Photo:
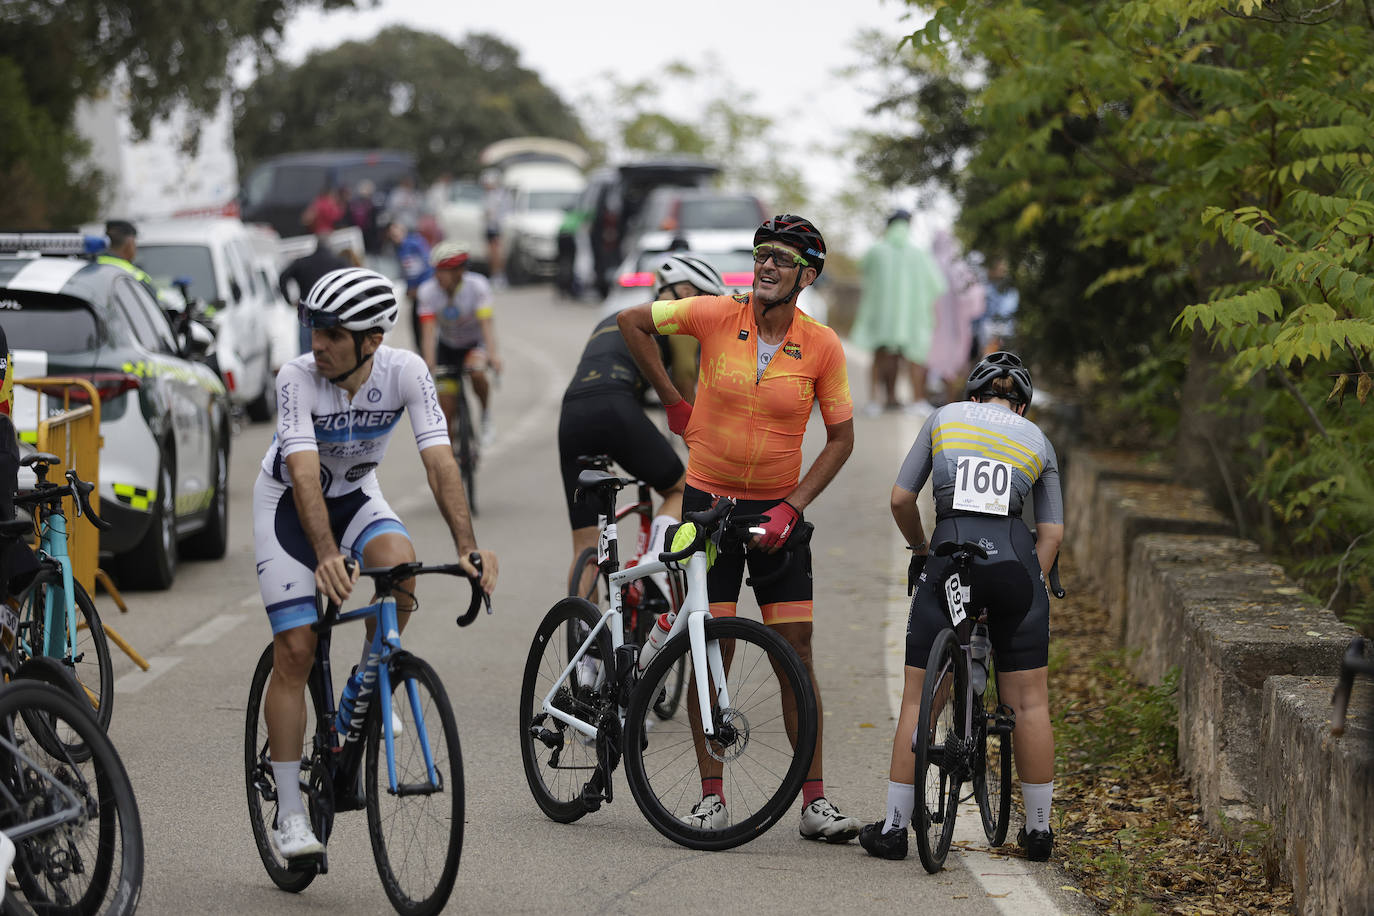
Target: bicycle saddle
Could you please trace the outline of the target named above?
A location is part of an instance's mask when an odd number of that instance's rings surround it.
[[[617,490],[633,482],[630,478],[622,478],[599,470],[584,470],[579,473],[577,480],[577,488],[579,492],[586,492],[612,490]]]
[[[49,465],[54,465],[60,462],[58,456],[48,453],[33,452],[25,455],[19,460],[22,466],[29,467],[36,463],[41,463]]]
[[[938,557],[949,556],[961,551],[984,559],[988,558],[988,552],[976,542],[961,542],[947,541],[936,546],[932,554]]]

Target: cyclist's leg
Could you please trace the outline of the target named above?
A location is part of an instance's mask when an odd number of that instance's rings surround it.
[[[466,351],[462,365],[467,371],[479,403],[483,420],[487,417],[490,403],[490,382],[487,372],[487,360],[485,348],[478,346]]]
[[[341,550],[357,559],[366,567],[392,566],[415,560],[415,552],[409,533],[375,483],[363,488],[359,502],[349,518],[345,521],[339,543]],[[414,608],[411,597],[397,592],[396,597],[399,625],[403,631]],[[375,623],[374,618],[366,621],[366,629],[359,669],[366,663]],[[398,583],[402,589],[413,594],[414,578]]]
[[[633,398],[626,396],[603,400],[612,432],[606,446],[609,454],[631,475],[646,482],[663,497],[663,501],[649,524],[649,551],[655,554],[665,549],[663,541],[668,528],[678,523],[681,517],[683,496],[686,484],[684,467],[676,451]],[[664,597],[671,595],[666,574],[656,574],[652,579]]]
[[[577,479],[582,469],[578,456],[602,453],[605,447],[596,398],[577,398],[562,402],[558,431],[558,440],[560,472],[572,536],[572,563],[568,576],[569,585],[578,574],[579,561],[588,548],[595,546],[599,532],[597,507],[592,499],[576,500]],[[595,586],[595,572],[588,567],[576,588],[576,594],[587,596]],[[598,596],[592,593],[588,599],[597,604]]]

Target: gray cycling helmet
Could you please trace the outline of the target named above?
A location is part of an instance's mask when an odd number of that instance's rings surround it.
[[[984,396],[988,388],[995,380],[1005,377],[1011,377],[1015,391],[1008,399],[1029,406],[1033,395],[1033,386],[1030,373],[1017,355],[1008,351],[997,351],[986,356],[973,368],[968,377],[965,389],[965,397]]]
[[[396,325],[399,310],[392,282],[377,272],[363,268],[350,267],[331,271],[322,276],[311,288],[301,308],[301,323],[312,328],[340,327],[352,331],[365,331],[375,328],[387,332]]]
[[[677,283],[687,282],[706,295],[724,295],[725,286],[721,275],[712,265],[700,258],[686,254],[671,254],[666,256],[655,271],[657,280],[656,296],[662,296],[666,289]]]

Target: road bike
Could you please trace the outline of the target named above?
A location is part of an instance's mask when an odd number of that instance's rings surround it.
[[[14,495],[15,505],[36,512],[40,526],[38,556],[39,568],[16,595],[17,611],[7,607],[0,609],[0,614],[16,613],[14,631],[19,662],[38,655],[56,659],[73,675],[101,729],[108,728],[113,708],[113,674],[108,639],[93,600],[73,574],[67,547],[67,521],[62,498],[72,496],[76,516],[83,515],[101,531],[111,526],[93,513],[88,497],[95,485],[81,480],[73,469],[66,472],[67,485],[59,485],[46,480],[50,467],[60,461],[55,454],[31,453],[21,459],[21,465],[32,467],[37,482],[33,490]]]
[[[0,636],[9,649],[0,655],[0,674],[6,682],[0,689],[0,830],[15,846],[11,872],[14,891],[0,887],[7,894],[0,909],[5,913],[129,915],[135,911],[141,891],[144,864],[141,823],[132,785],[114,747],[93,714],[84,689],[58,659],[39,655],[17,663],[17,618],[0,614]],[[32,529],[29,520],[23,519],[0,522],[0,540],[11,546]]]
[[[440,912],[448,900],[456,879],[463,839],[464,789],[459,735],[448,695],[433,667],[401,647],[396,596],[402,582],[420,574],[467,575],[458,564],[426,566],[410,561],[396,566],[360,569],[360,576],[373,579],[375,602],[340,614],[339,605],[329,602],[320,620],[310,626],[319,636],[309,680],[308,741],[300,772],[301,789],[316,837],[327,844],[336,813],[365,808],[374,859],[387,896],[398,912],[415,916]],[[244,749],[249,817],[258,852],[271,880],[285,891],[300,892],[328,869],[328,855],[287,861],[278,851],[271,836],[278,819],[277,793],[270,761],[263,702],[273,665],[273,647],[269,644],[259,659],[249,690]],[[357,694],[349,723],[340,731],[330,665],[331,632],[339,624],[369,619],[376,623],[369,651],[369,669]],[[484,603],[490,614],[491,604],[476,579],[470,578],[472,600],[457,625],[469,626]],[[468,559],[480,569],[480,557],[474,552]]]
[[[481,455],[481,436],[474,423],[471,406],[468,398],[466,381],[472,371],[466,367],[441,366],[436,369],[437,383],[442,394],[456,396],[456,408],[449,430],[452,450],[459,467],[464,485],[470,515],[476,517],[478,513],[475,495],[475,478]]]
[[[670,569],[666,574],[633,581],[621,589],[621,607],[624,643],[642,647],[661,614],[675,613],[680,609],[687,588],[682,570]],[[630,568],[657,554],[662,545],[649,545],[653,514],[651,488],[647,482],[635,479],[636,501],[617,510],[613,500],[599,508],[600,528],[613,524],[619,537],[631,530],[632,554],[624,566]],[[586,547],[578,556],[569,579],[568,594],[584,598],[604,612],[609,605],[610,584],[608,571],[602,569],[597,545]],[[653,706],[659,719],[671,719],[678,708],[686,682],[686,665],[684,660],[678,665],[668,683],[664,698]],[[579,464],[585,469],[608,471],[613,460],[607,455],[579,456]],[[587,633],[571,626],[568,630],[569,655],[576,651]]]
[[[817,730],[817,705],[810,677],[796,650],[771,628],[753,620],[711,617],[707,596],[708,551],[741,550],[761,516],[731,517],[735,501],[722,498],[711,510],[684,515],[693,526],[687,546],[627,569],[618,568],[616,526],[607,524],[601,540],[602,568],[609,573],[609,606],[603,611],[581,597],[566,597],[553,606],[539,625],[527,656],[520,701],[519,737],[526,778],[536,802],[549,818],[567,824],[613,800],[612,775],[623,756],[630,791],[647,820],[664,836],[691,849],[724,850],[749,841],[774,825],[798,794],[813,756]],[[621,595],[630,582],[685,565],[688,592],[660,648],[640,672],[638,647],[624,642]],[[709,772],[722,778],[728,824],[707,829],[684,820],[702,797],[702,777]],[[662,721],[652,711],[665,697],[680,662],[690,673],[685,712]],[[606,501],[631,480],[588,469],[579,475],[578,488]],[[575,651],[569,653],[569,628],[586,634]],[[800,530],[792,537],[800,547],[806,538]]]
[[[951,569],[940,586],[949,625],[936,635],[926,664],[917,726],[911,741],[915,759],[915,799],[912,824],[922,865],[931,874],[941,871],[952,842],[959,805],[971,797],[977,802],[986,838],[991,846],[999,846],[1006,840],[1014,785],[1012,774],[1015,711],[999,701],[995,659],[991,650],[976,660],[969,645],[975,630],[981,628],[980,636],[986,637],[987,615],[997,610],[978,604],[970,583],[973,558],[988,559],[987,551],[975,541],[938,544],[933,555],[952,557]],[[1050,575],[1050,590],[1061,600],[1066,594],[1059,584],[1057,558]],[[969,795],[960,795],[965,784],[970,787]],[[974,664],[984,668],[975,678]]]

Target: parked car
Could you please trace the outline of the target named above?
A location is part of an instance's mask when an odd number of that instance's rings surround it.
[[[61,376],[83,378],[94,383],[100,399],[99,513],[113,527],[100,533],[100,553],[110,556],[121,585],[164,589],[172,585],[180,555],[222,558],[228,543],[228,472],[232,422],[227,392],[213,370],[191,358],[193,344],[177,339],[154,295],[128,271],[79,256],[54,253],[65,243],[79,249],[81,236],[46,237],[39,252],[19,251],[28,244],[22,235],[0,235],[0,303],[16,379]],[[16,385],[11,413],[22,440],[32,446],[39,419],[61,409],[61,392],[39,394]],[[71,393],[74,404],[85,400],[82,388]]]
[[[638,162],[599,170],[592,174],[577,206],[591,216],[578,234],[575,262],[579,270],[578,284],[584,289],[595,288],[603,298],[609,294],[616,269],[631,251],[625,243],[624,229],[634,221],[649,193],[655,188],[665,186],[689,188],[705,187],[720,174],[720,167],[697,158],[684,156]],[[589,277],[580,273],[588,267],[592,273]]]
[[[306,231],[301,222],[301,215],[313,199],[326,187],[332,185],[356,189],[360,181],[367,179],[374,184],[376,197],[382,200],[405,177],[416,178],[415,156],[404,151],[384,149],[351,149],[347,150],[317,150],[285,154],[264,160],[255,166],[241,186],[239,199],[240,215],[244,222],[269,224],[281,237],[296,236]]]
[[[485,193],[481,185],[473,181],[452,181],[448,190],[448,201],[436,212],[436,219],[443,238],[464,245],[470,253],[470,263],[486,271],[487,249],[485,207]]]
[[[542,165],[536,167],[529,165],[511,171],[506,188],[511,197],[511,206],[502,226],[502,241],[505,254],[507,278],[513,284],[552,278],[556,267],[558,229],[567,210],[576,204],[586,181],[580,172],[570,166]]]
[[[213,360],[228,390],[232,403],[244,409],[250,421],[265,422],[275,415],[275,394],[271,328],[273,309],[278,302],[275,278],[268,275],[262,263],[265,254],[256,237],[260,232],[234,218],[169,220],[139,223],[137,261],[159,286],[169,286],[176,277],[190,278],[189,295],[203,302],[217,338]]]
[[[752,227],[747,233],[736,230],[705,230],[682,232],[650,232],[641,236],[639,250],[625,259],[616,274],[615,284],[602,306],[602,316],[616,313],[625,308],[652,300],[655,290],[655,271],[664,256],[673,250],[675,243],[687,243],[685,251],[708,262],[720,272],[729,294],[748,292],[752,287],[754,266],[752,249],[753,231]],[[828,306],[822,293],[814,285],[803,289],[798,298],[798,307],[818,322],[827,323]]]
[[[639,239],[645,232],[663,231],[672,233],[708,230],[735,230],[753,232],[769,215],[758,197],[749,193],[673,187],[658,187],[649,192],[640,211],[626,230],[626,243],[630,251],[640,247]]]

